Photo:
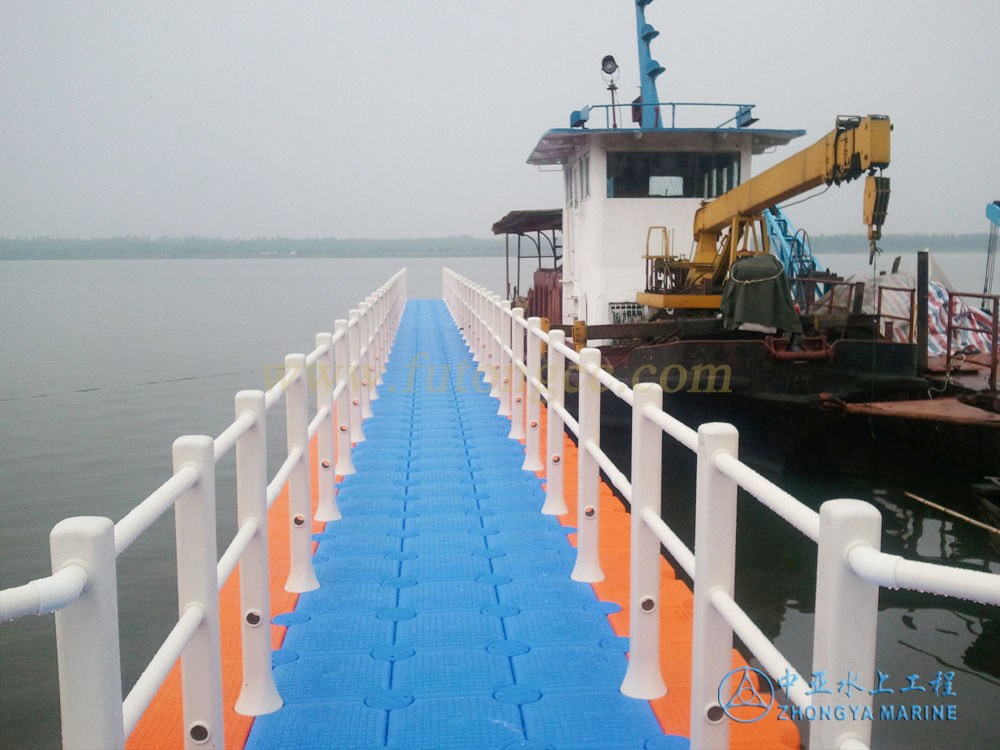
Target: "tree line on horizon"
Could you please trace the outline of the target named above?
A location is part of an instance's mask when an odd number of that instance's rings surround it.
[[[328,238],[304,239],[276,238],[232,239],[197,237],[174,238],[168,237],[156,238],[128,236],[111,238],[75,239],[41,237],[29,238],[0,238],[0,260],[96,259],[195,259],[260,258],[393,257],[423,257],[502,256],[504,251],[503,240],[495,238],[455,237],[423,239],[350,239]]]
[[[190,259],[378,257],[478,257],[504,256],[504,240],[500,238],[483,238],[464,236],[424,239],[351,239],[329,238],[302,239],[282,238],[229,239],[203,237],[161,238],[125,236],[108,238],[76,239],[42,237],[24,238],[0,238],[0,260],[17,260]],[[886,234],[878,244],[885,252],[907,252],[928,248],[936,252],[986,250],[989,235],[983,234]],[[863,234],[812,235],[810,239],[813,251],[819,253],[868,252],[868,242]]]

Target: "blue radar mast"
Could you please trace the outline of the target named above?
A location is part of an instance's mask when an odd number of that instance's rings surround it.
[[[650,47],[650,41],[660,33],[646,22],[644,10],[653,0],[635,0],[636,10],[637,40],[640,81],[640,98],[641,116],[640,127],[645,128],[654,128],[662,126],[659,115],[659,99],[656,86],[656,79],[665,69],[651,56]]]

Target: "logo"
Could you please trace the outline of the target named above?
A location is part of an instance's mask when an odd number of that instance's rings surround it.
[[[774,700],[772,683],[766,674],[750,667],[744,667],[731,670],[725,675],[719,685],[718,694],[719,707],[731,720],[742,723],[753,723],[764,717],[770,709]],[[758,684],[763,688],[766,682],[767,691],[762,695],[762,689],[758,689]]]

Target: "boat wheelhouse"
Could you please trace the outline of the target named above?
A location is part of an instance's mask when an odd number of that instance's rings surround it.
[[[660,103],[654,109],[653,124],[642,123],[641,113],[649,109],[642,104],[593,106],[573,113],[570,128],[550,130],[543,135],[527,160],[530,165],[562,165],[565,184],[563,216],[562,315],[555,321],[569,325],[579,320],[595,325],[631,322],[640,314],[635,291],[646,288],[646,249],[664,249],[672,255],[686,254],[693,242],[693,218],[703,201],[715,198],[735,187],[751,174],[751,157],[803,135],[805,130],[752,129],[752,106],[747,104]],[[722,112],[733,115],[715,127],[677,125],[686,120]],[[625,113],[636,120],[635,127],[615,127]],[[592,119],[609,120],[600,127],[588,127]],[[670,119],[661,124],[663,113]]]

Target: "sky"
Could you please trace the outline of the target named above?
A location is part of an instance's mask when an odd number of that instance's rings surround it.
[[[0,0],[0,236],[433,237],[456,235],[489,236],[492,223],[512,209],[560,207],[563,179],[524,162],[544,131],[568,125],[569,111],[609,100],[599,69],[602,56],[613,53],[619,64],[621,98],[637,93],[634,0],[380,0],[289,0],[285,2]],[[754,102],[760,127],[806,129],[808,135],[754,162],[755,173],[825,135],[839,114],[888,114],[893,120],[892,194],[886,231],[942,233],[986,232],[985,204],[1000,197],[1000,3],[989,1],[810,0],[685,2],[657,0],[646,8],[647,20],[662,33],[652,43],[653,55],[666,70],[658,81],[660,100]],[[790,210],[794,222],[815,234],[863,231],[859,183],[832,190]]]

